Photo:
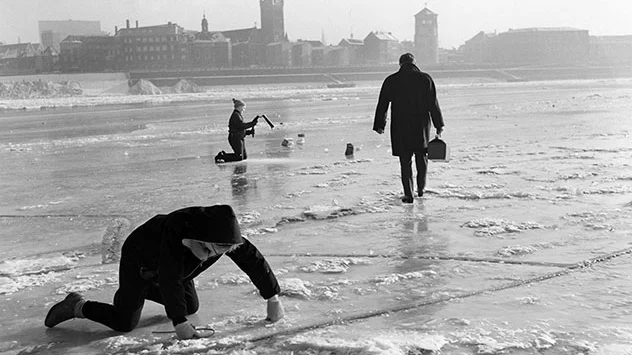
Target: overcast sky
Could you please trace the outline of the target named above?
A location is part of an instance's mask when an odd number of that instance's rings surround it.
[[[632,0],[427,0],[285,0],[285,28],[290,40],[305,39],[321,39],[323,33],[327,44],[336,44],[344,37],[364,38],[370,31],[380,30],[390,32],[400,40],[414,40],[414,15],[426,5],[439,16],[439,45],[444,48],[457,47],[480,31],[501,32],[511,28],[540,27],[575,27],[589,30],[591,35],[632,35]],[[210,30],[227,30],[260,25],[259,0],[0,0],[0,41],[7,43],[17,43],[19,37],[22,42],[39,42],[37,20],[85,20],[100,21],[102,30],[113,34],[115,26],[123,27],[127,18],[134,27],[136,19],[143,26],[163,24],[170,21],[178,24],[189,30],[200,30],[201,13],[206,12]]]

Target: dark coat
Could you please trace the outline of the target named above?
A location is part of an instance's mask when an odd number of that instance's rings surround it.
[[[235,109],[232,113],[229,122],[229,135],[237,135],[240,139],[244,139],[246,134],[246,130],[253,127],[258,123],[253,120],[249,122],[244,122],[243,117],[239,111]]]
[[[437,99],[435,85],[429,74],[420,71],[414,64],[403,64],[399,71],[389,76],[384,81],[380,93],[375,115],[373,130],[385,129],[389,104],[391,105],[391,137],[392,153],[395,157],[405,153],[418,152],[425,152],[429,141],[430,121],[437,129],[444,126],[442,114]]]
[[[203,262],[196,258],[190,250],[182,244],[182,239],[194,239],[199,241],[232,244],[243,243],[233,251],[226,253],[240,269],[246,273],[257,288],[263,298],[269,298],[279,293],[280,289],[277,280],[265,258],[252,243],[242,237],[236,217],[231,207],[226,204],[207,207],[189,207],[178,210],[166,215],[157,215],[134,230],[123,244],[122,259],[130,258],[138,264],[139,270],[148,279],[157,282],[167,315],[176,324],[185,321],[186,309],[185,294],[183,284],[193,279],[216,262],[221,256],[212,257]]]

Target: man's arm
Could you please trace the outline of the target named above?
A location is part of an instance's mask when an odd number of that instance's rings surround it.
[[[428,105],[431,116],[432,121],[434,126],[436,130],[436,134],[440,136],[443,131],[444,122],[441,110],[438,101],[437,97],[436,88],[434,82],[430,76],[428,76],[430,81],[430,93]]]
[[[278,297],[280,290],[277,279],[265,258],[255,246],[248,240],[244,238],[244,242],[233,251],[226,253],[236,264],[239,268],[247,274],[259,291],[261,296],[267,300],[267,320],[274,322],[278,321],[284,317],[284,309]]]
[[[165,224],[161,241],[158,282],[161,295],[163,299],[165,310],[169,319],[171,319],[174,326],[187,321],[186,317],[186,305],[183,281],[184,276],[183,246],[177,234],[179,233],[177,226],[173,226],[175,217],[170,217]]]
[[[387,113],[390,102],[389,92],[388,85],[389,78],[387,78],[382,85],[380,92],[375,114],[374,122],[373,126],[373,130],[380,134],[383,133],[386,125],[387,117]]]
[[[244,238],[244,242],[234,250],[226,253],[240,269],[246,273],[257,288],[264,299],[268,299],[280,293],[280,288],[277,280],[272,270],[267,261],[257,248],[248,239]]]
[[[253,120],[249,122],[245,122],[243,121],[243,117],[237,112],[235,110],[231,116],[229,126],[231,126],[232,127],[234,131],[242,131],[248,129],[257,125],[259,116],[257,115]]]

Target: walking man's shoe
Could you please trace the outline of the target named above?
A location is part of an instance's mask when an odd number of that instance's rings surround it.
[[[412,196],[405,196],[402,198],[402,202],[405,203],[413,203],[414,200]]]

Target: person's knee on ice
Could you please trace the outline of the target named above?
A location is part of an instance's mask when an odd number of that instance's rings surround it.
[[[248,159],[245,147],[245,137],[248,135],[254,135],[254,128],[257,124],[260,116],[257,115],[251,122],[245,122],[243,117],[246,107],[246,103],[241,100],[232,98],[234,109],[229,119],[229,131],[228,140],[229,144],[233,150],[233,153],[224,155],[222,161],[223,162],[227,162],[240,161]],[[216,157],[216,162],[220,162],[218,157]]]

